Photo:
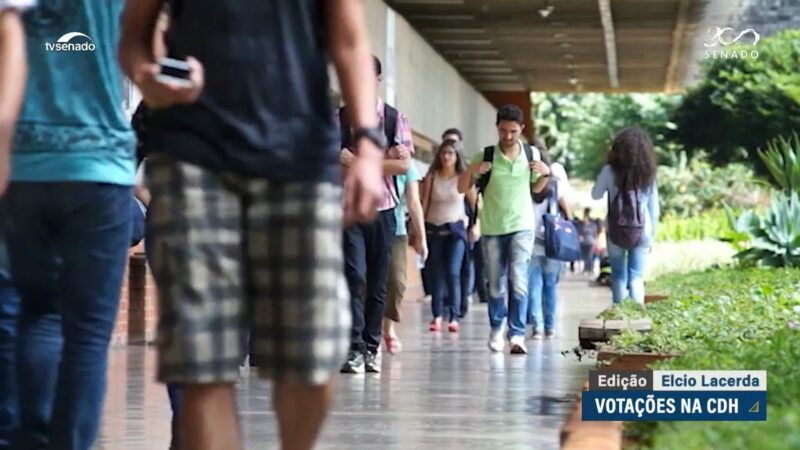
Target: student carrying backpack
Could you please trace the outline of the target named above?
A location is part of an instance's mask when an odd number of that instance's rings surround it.
[[[617,303],[629,297],[640,303],[644,303],[644,279],[647,254],[653,242],[660,212],[656,176],[656,162],[650,138],[643,131],[636,128],[626,128],[617,135],[608,157],[608,163],[602,170],[592,191],[593,198],[599,199],[608,194],[608,251],[611,262],[613,301]]]

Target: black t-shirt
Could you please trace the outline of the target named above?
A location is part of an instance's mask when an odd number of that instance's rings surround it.
[[[205,67],[205,90],[197,103],[153,112],[149,122],[148,137],[149,148],[204,167],[266,178],[276,181],[339,181],[338,148],[339,132],[334,119],[334,109],[329,96],[328,59],[325,33],[324,0],[171,0],[171,21],[166,40],[170,57],[182,59],[192,56],[198,59]]]

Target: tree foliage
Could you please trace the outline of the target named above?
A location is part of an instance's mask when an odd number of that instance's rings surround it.
[[[534,94],[536,132],[545,139],[555,159],[565,164],[571,176],[593,179],[605,162],[606,152],[610,146],[616,133],[623,128],[636,125],[649,133],[654,143],[660,163],[670,165],[676,163],[680,148],[668,140],[675,126],[669,119],[680,100],[679,96],[655,94]]]
[[[768,141],[781,135],[788,136],[794,131],[800,130],[800,42],[800,30],[789,30],[761,40],[755,48],[758,52],[758,58],[710,58],[705,61],[702,68],[703,79],[688,91],[683,101],[673,114],[672,120],[677,126],[671,136],[691,154],[700,151],[706,153],[712,163],[720,165],[736,161],[745,161],[755,166],[757,171],[765,174],[765,167],[756,155],[756,151],[766,145]],[[732,46],[731,51],[754,51],[752,45]]]

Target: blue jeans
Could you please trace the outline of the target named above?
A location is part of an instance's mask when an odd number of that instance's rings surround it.
[[[536,332],[553,332],[555,327],[555,317],[557,301],[557,287],[562,266],[562,262],[542,256],[533,256],[530,264],[528,322]]]
[[[644,281],[646,258],[650,248],[647,246],[641,246],[628,250],[622,249],[609,241],[608,246],[608,251],[611,267],[611,281],[613,302],[618,303],[625,299],[630,298],[643,305],[645,292]]]
[[[18,424],[19,415],[18,410],[15,364],[15,348],[17,333],[17,322],[19,310],[19,299],[13,286],[7,268],[0,266],[0,450],[5,450],[10,448],[12,434]],[[0,252],[5,251],[0,243]]]
[[[19,388],[20,426],[14,447],[21,449],[88,450],[93,446],[99,427],[106,387],[107,355],[118,307],[121,287],[132,232],[130,187],[93,183],[64,182],[60,183],[12,183],[7,195],[9,222],[7,234],[13,278],[21,299],[17,346],[17,369]]]
[[[484,253],[484,268],[488,281],[490,298],[488,307],[490,324],[493,331],[499,330],[502,326],[504,320],[508,317],[508,337],[524,336],[527,321],[529,266],[534,243],[534,231],[523,231],[500,236],[486,236],[482,238]],[[508,298],[508,306],[506,306],[506,285],[510,285],[511,292]]]
[[[443,317],[443,309],[446,302],[447,308],[447,319],[453,322],[457,322],[461,314],[461,272],[466,244],[464,240],[455,234],[445,235],[428,234],[429,256],[426,264],[429,268],[430,281],[432,285],[432,313],[434,318]]]

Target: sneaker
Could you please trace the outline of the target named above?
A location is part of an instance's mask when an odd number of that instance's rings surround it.
[[[545,333],[545,338],[548,339],[553,339],[555,336],[555,331],[553,330],[546,330]]]
[[[524,340],[524,336],[515,336],[510,339],[511,350],[511,354],[523,355],[528,353]]]
[[[503,352],[505,346],[505,342],[503,338],[503,328],[491,331],[488,343],[489,348],[493,352]]]
[[[366,372],[371,373],[381,373],[381,359],[380,355],[376,352],[367,351],[364,358],[365,362]]]
[[[450,322],[448,326],[448,328],[449,332],[454,333],[458,333],[460,329],[460,326],[458,322]]]
[[[365,360],[364,355],[360,352],[355,351],[351,350],[348,354],[348,359],[342,367],[340,371],[341,373],[352,374],[361,374],[365,372]]]
[[[432,320],[429,326],[429,331],[433,332],[437,332],[441,330],[442,326],[442,318],[440,317]]]
[[[531,339],[534,340],[538,341],[543,339],[543,335],[542,331],[536,330],[534,330],[531,335]]]

